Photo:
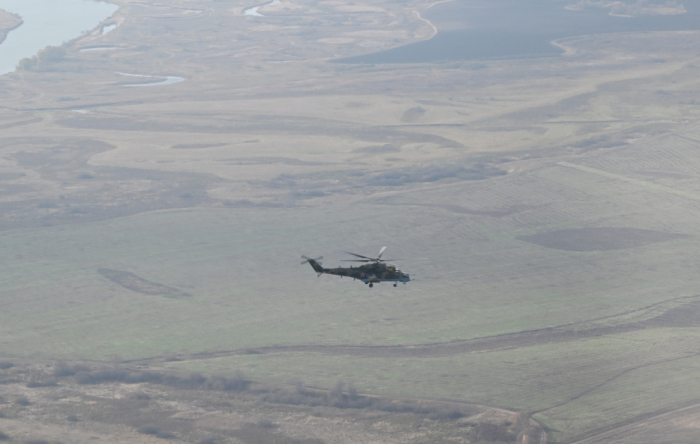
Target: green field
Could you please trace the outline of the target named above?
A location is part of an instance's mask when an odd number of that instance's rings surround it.
[[[167,367],[227,375],[239,370],[256,379],[330,387],[339,379],[353,381],[361,391],[382,395],[455,400],[534,412],[562,440],[648,412],[662,410],[700,397],[688,387],[695,351],[692,345],[698,330],[665,314],[695,301],[697,232],[684,198],[662,190],[655,193],[627,181],[602,183],[595,175],[560,166],[479,182],[450,184],[396,196],[387,201],[310,208],[185,210],[161,212],[99,222],[2,233],[4,295],[0,317],[3,356],[39,360],[106,360],[118,353],[125,361],[175,356],[185,360]],[[401,265],[416,281],[397,288],[382,284],[371,290],[360,282],[323,276],[318,279],[309,266],[298,266],[300,254],[326,255],[326,264],[335,264],[343,255],[330,249],[337,246],[368,254],[386,243],[395,257],[428,257]],[[516,239],[520,235],[578,226],[620,226],[624,220],[626,226],[688,234],[693,237],[619,250],[584,252],[545,248]],[[285,351],[285,346],[413,346],[461,341],[559,326],[563,333],[632,325],[642,323],[630,331],[600,331],[601,336],[524,342],[517,336],[496,348],[479,352],[447,351],[441,356],[397,356],[393,349],[359,357],[340,348]],[[186,293],[178,298],[129,290],[97,273],[102,268],[125,271]],[[517,208],[512,214],[496,216],[455,213],[455,207],[486,211],[478,203],[488,195],[503,196],[487,208]],[[231,356],[190,360],[191,354],[233,352]],[[578,195],[576,206],[557,196]],[[613,185],[617,195],[599,197]],[[657,309],[644,307],[674,299]],[[656,208],[667,204],[669,211],[661,215]],[[441,202],[439,195],[461,196]],[[610,408],[591,409],[602,402]],[[642,324],[661,318],[662,324]]]

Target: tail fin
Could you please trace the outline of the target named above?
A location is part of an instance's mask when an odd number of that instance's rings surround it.
[[[301,257],[306,260],[301,262],[302,265],[308,262],[317,273],[321,273],[325,271],[325,269],[320,265],[323,263],[319,262],[323,259],[323,256],[313,259],[310,258],[302,255]]]

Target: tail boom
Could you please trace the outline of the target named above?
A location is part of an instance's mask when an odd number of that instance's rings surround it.
[[[302,265],[308,262],[317,273],[322,273],[326,272],[326,269],[322,267],[321,263],[319,261],[323,258],[322,256],[318,258],[314,259],[304,256],[301,257],[306,260],[302,261]]]

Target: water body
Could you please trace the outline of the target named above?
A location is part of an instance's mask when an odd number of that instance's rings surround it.
[[[117,28],[117,24],[111,24],[102,28],[101,34],[104,35]]]
[[[700,2],[694,0],[677,2],[684,4],[687,13],[669,16],[657,16],[623,17],[609,15],[609,8],[591,8],[580,12],[564,8],[578,2],[575,0],[457,0],[437,5],[422,15],[437,26],[439,31],[435,37],[429,40],[371,54],[337,60],[341,63],[416,63],[554,56],[564,52],[551,44],[551,40],[592,34],[630,32],[692,30],[700,30]]]
[[[146,75],[130,74],[118,72],[117,74],[133,77],[152,78],[162,78],[163,80],[159,82],[147,83],[121,85],[127,87],[144,87],[151,86],[172,84],[181,82],[185,80],[184,78],[173,76],[154,76]]]
[[[7,38],[0,46],[0,75],[14,71],[20,59],[33,56],[40,50],[48,46],[59,46],[63,43],[78,37],[85,31],[93,30],[105,19],[112,15],[119,8],[113,4],[91,0],[0,0],[0,8],[19,15],[24,23],[19,27],[8,34]]]
[[[263,17],[263,15],[258,12],[258,9],[263,6],[270,5],[276,5],[280,3],[280,0],[273,0],[272,2],[264,5],[261,5],[254,7],[246,9],[243,11],[244,15],[259,17]]]
[[[79,52],[103,51],[115,50],[118,48],[115,46],[93,46],[89,47],[85,47],[80,49]]]

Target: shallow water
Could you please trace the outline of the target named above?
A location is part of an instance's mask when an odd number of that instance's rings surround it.
[[[132,77],[153,78],[162,78],[163,80],[159,82],[147,83],[121,85],[127,87],[143,87],[161,85],[165,85],[177,83],[184,81],[185,79],[180,77],[172,76],[157,76],[134,74],[130,74],[118,72],[119,74]]]
[[[102,29],[101,33],[104,35],[117,28],[117,25],[115,24],[111,24],[102,28]]]
[[[261,5],[250,8],[244,9],[243,13],[245,15],[259,17],[264,17],[264,15],[260,14],[258,11],[259,8],[263,6],[270,5],[276,5],[280,3],[280,0],[273,0],[272,2],[264,5]]]
[[[435,37],[429,40],[371,54],[338,60],[342,63],[421,63],[428,62],[554,56],[563,53],[561,49],[550,44],[552,40],[583,35],[620,32],[632,32],[690,30],[700,30],[700,2],[682,2],[688,13],[670,16],[651,16],[629,17],[611,16],[608,8],[592,8],[581,12],[564,8],[577,2],[573,0],[457,0],[437,5],[422,15],[437,26],[439,31]]]
[[[24,23],[19,27],[9,33],[6,39],[0,46],[0,75],[14,71],[20,59],[33,56],[40,50],[48,46],[58,46],[65,42],[79,37],[83,32],[94,29],[104,20],[112,15],[119,8],[113,4],[91,0],[0,0],[0,8],[19,15]]]
[[[93,47],[88,47],[82,48],[78,51],[80,52],[101,51],[105,51],[114,50],[118,48],[115,46],[91,46]]]

